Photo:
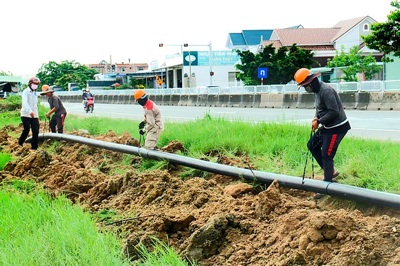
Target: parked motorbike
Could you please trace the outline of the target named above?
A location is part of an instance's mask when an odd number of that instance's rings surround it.
[[[90,112],[92,113],[94,109],[94,97],[87,97],[86,100],[87,101],[86,104],[86,110],[85,108],[86,113]]]

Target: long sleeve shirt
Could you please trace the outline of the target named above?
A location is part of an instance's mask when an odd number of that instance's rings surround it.
[[[146,125],[144,129],[146,132],[155,131],[163,131],[164,127],[164,126],[161,113],[159,108],[153,101],[149,100],[148,100],[144,106],[143,105],[145,119],[146,121]]]
[[[23,117],[27,117],[31,118],[30,113],[33,112],[35,118],[39,118],[38,109],[38,98],[36,92],[37,91],[32,91],[28,86],[22,93],[22,107],[20,113],[22,118]]]
[[[319,92],[315,94],[316,98],[315,97],[316,105],[316,117],[318,118],[318,122],[328,129],[340,126],[344,124],[348,121],[345,112],[338,94],[334,89],[334,88],[323,82],[320,82],[320,88]]]

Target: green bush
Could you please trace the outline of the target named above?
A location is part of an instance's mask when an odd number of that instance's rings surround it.
[[[11,95],[5,99],[1,99],[0,102],[0,111],[3,112],[19,110],[21,106],[22,100],[21,101],[21,96],[17,95]]]

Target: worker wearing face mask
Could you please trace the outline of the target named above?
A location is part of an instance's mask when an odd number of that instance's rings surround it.
[[[164,128],[164,125],[160,109],[152,100],[150,100],[144,90],[139,89],[134,92],[135,101],[143,107],[144,115],[144,121],[140,124],[139,128],[139,132],[142,136],[147,133],[145,140],[144,148],[149,149],[157,149],[156,145],[161,134]]]
[[[301,68],[295,73],[294,78],[297,84],[305,89],[309,93],[313,93],[315,96],[315,108],[316,112],[311,124],[311,130],[315,133],[310,139],[307,145],[310,151],[317,162],[324,172],[323,180],[329,182],[334,182],[336,177],[338,177],[339,172],[335,170],[334,163],[334,159],[340,143],[347,133],[351,128],[339,96],[333,87],[319,80],[320,72],[312,73],[309,69]],[[316,199],[320,198],[324,195],[317,192]]]
[[[32,132],[31,149],[33,150],[37,150],[38,146],[39,125],[38,102],[38,97],[36,91],[40,83],[39,78],[35,77],[31,77],[28,82],[28,86],[22,93],[22,107],[20,113],[23,126],[23,130],[19,138],[19,145],[23,146],[24,143],[28,136],[30,131]]]

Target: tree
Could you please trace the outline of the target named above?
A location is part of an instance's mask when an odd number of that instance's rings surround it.
[[[370,49],[374,49],[383,52],[384,54],[382,61],[387,62],[393,62],[393,60],[387,56],[393,52],[394,56],[400,57],[400,4],[398,0],[391,2],[391,6],[395,7],[397,9],[390,11],[387,17],[389,19],[385,22],[379,23],[372,23],[371,28],[372,32],[368,35],[362,37],[365,43]]]
[[[358,46],[351,47],[349,53],[344,52],[344,46],[342,46],[340,52],[336,50],[336,55],[330,61],[328,58],[327,66],[332,68],[336,67],[340,67],[345,76],[342,78],[346,81],[358,81],[357,74],[362,72],[365,77],[368,80],[372,78],[374,74],[381,72],[381,66],[377,65],[375,58],[370,54],[365,56],[364,57]]]
[[[11,72],[7,71],[8,72],[4,71],[0,71],[0,76],[13,76],[13,74]]]
[[[258,68],[263,67],[268,67],[268,77],[264,80],[264,84],[285,84],[293,80],[294,73],[301,67],[311,68],[314,62],[313,57],[313,52],[308,50],[301,49],[295,43],[290,47],[282,47],[277,50],[271,44],[265,47],[261,52],[254,54],[249,51],[244,51],[236,50],[240,58],[241,63],[236,65],[236,67],[240,72],[237,77],[243,81],[245,85],[256,85],[260,84],[260,80],[258,77]]]
[[[80,88],[86,87],[87,80],[92,80],[98,72],[97,70],[89,68],[86,66],[74,61],[63,61],[59,64],[53,61],[49,61],[51,62],[42,65],[37,76],[41,81],[42,84],[56,85],[61,86],[64,90],[68,90],[68,83],[78,83]]]
[[[145,83],[145,79],[134,79],[132,78],[129,83],[127,88],[129,88],[130,85],[130,88],[143,89],[146,87],[142,84]]]

